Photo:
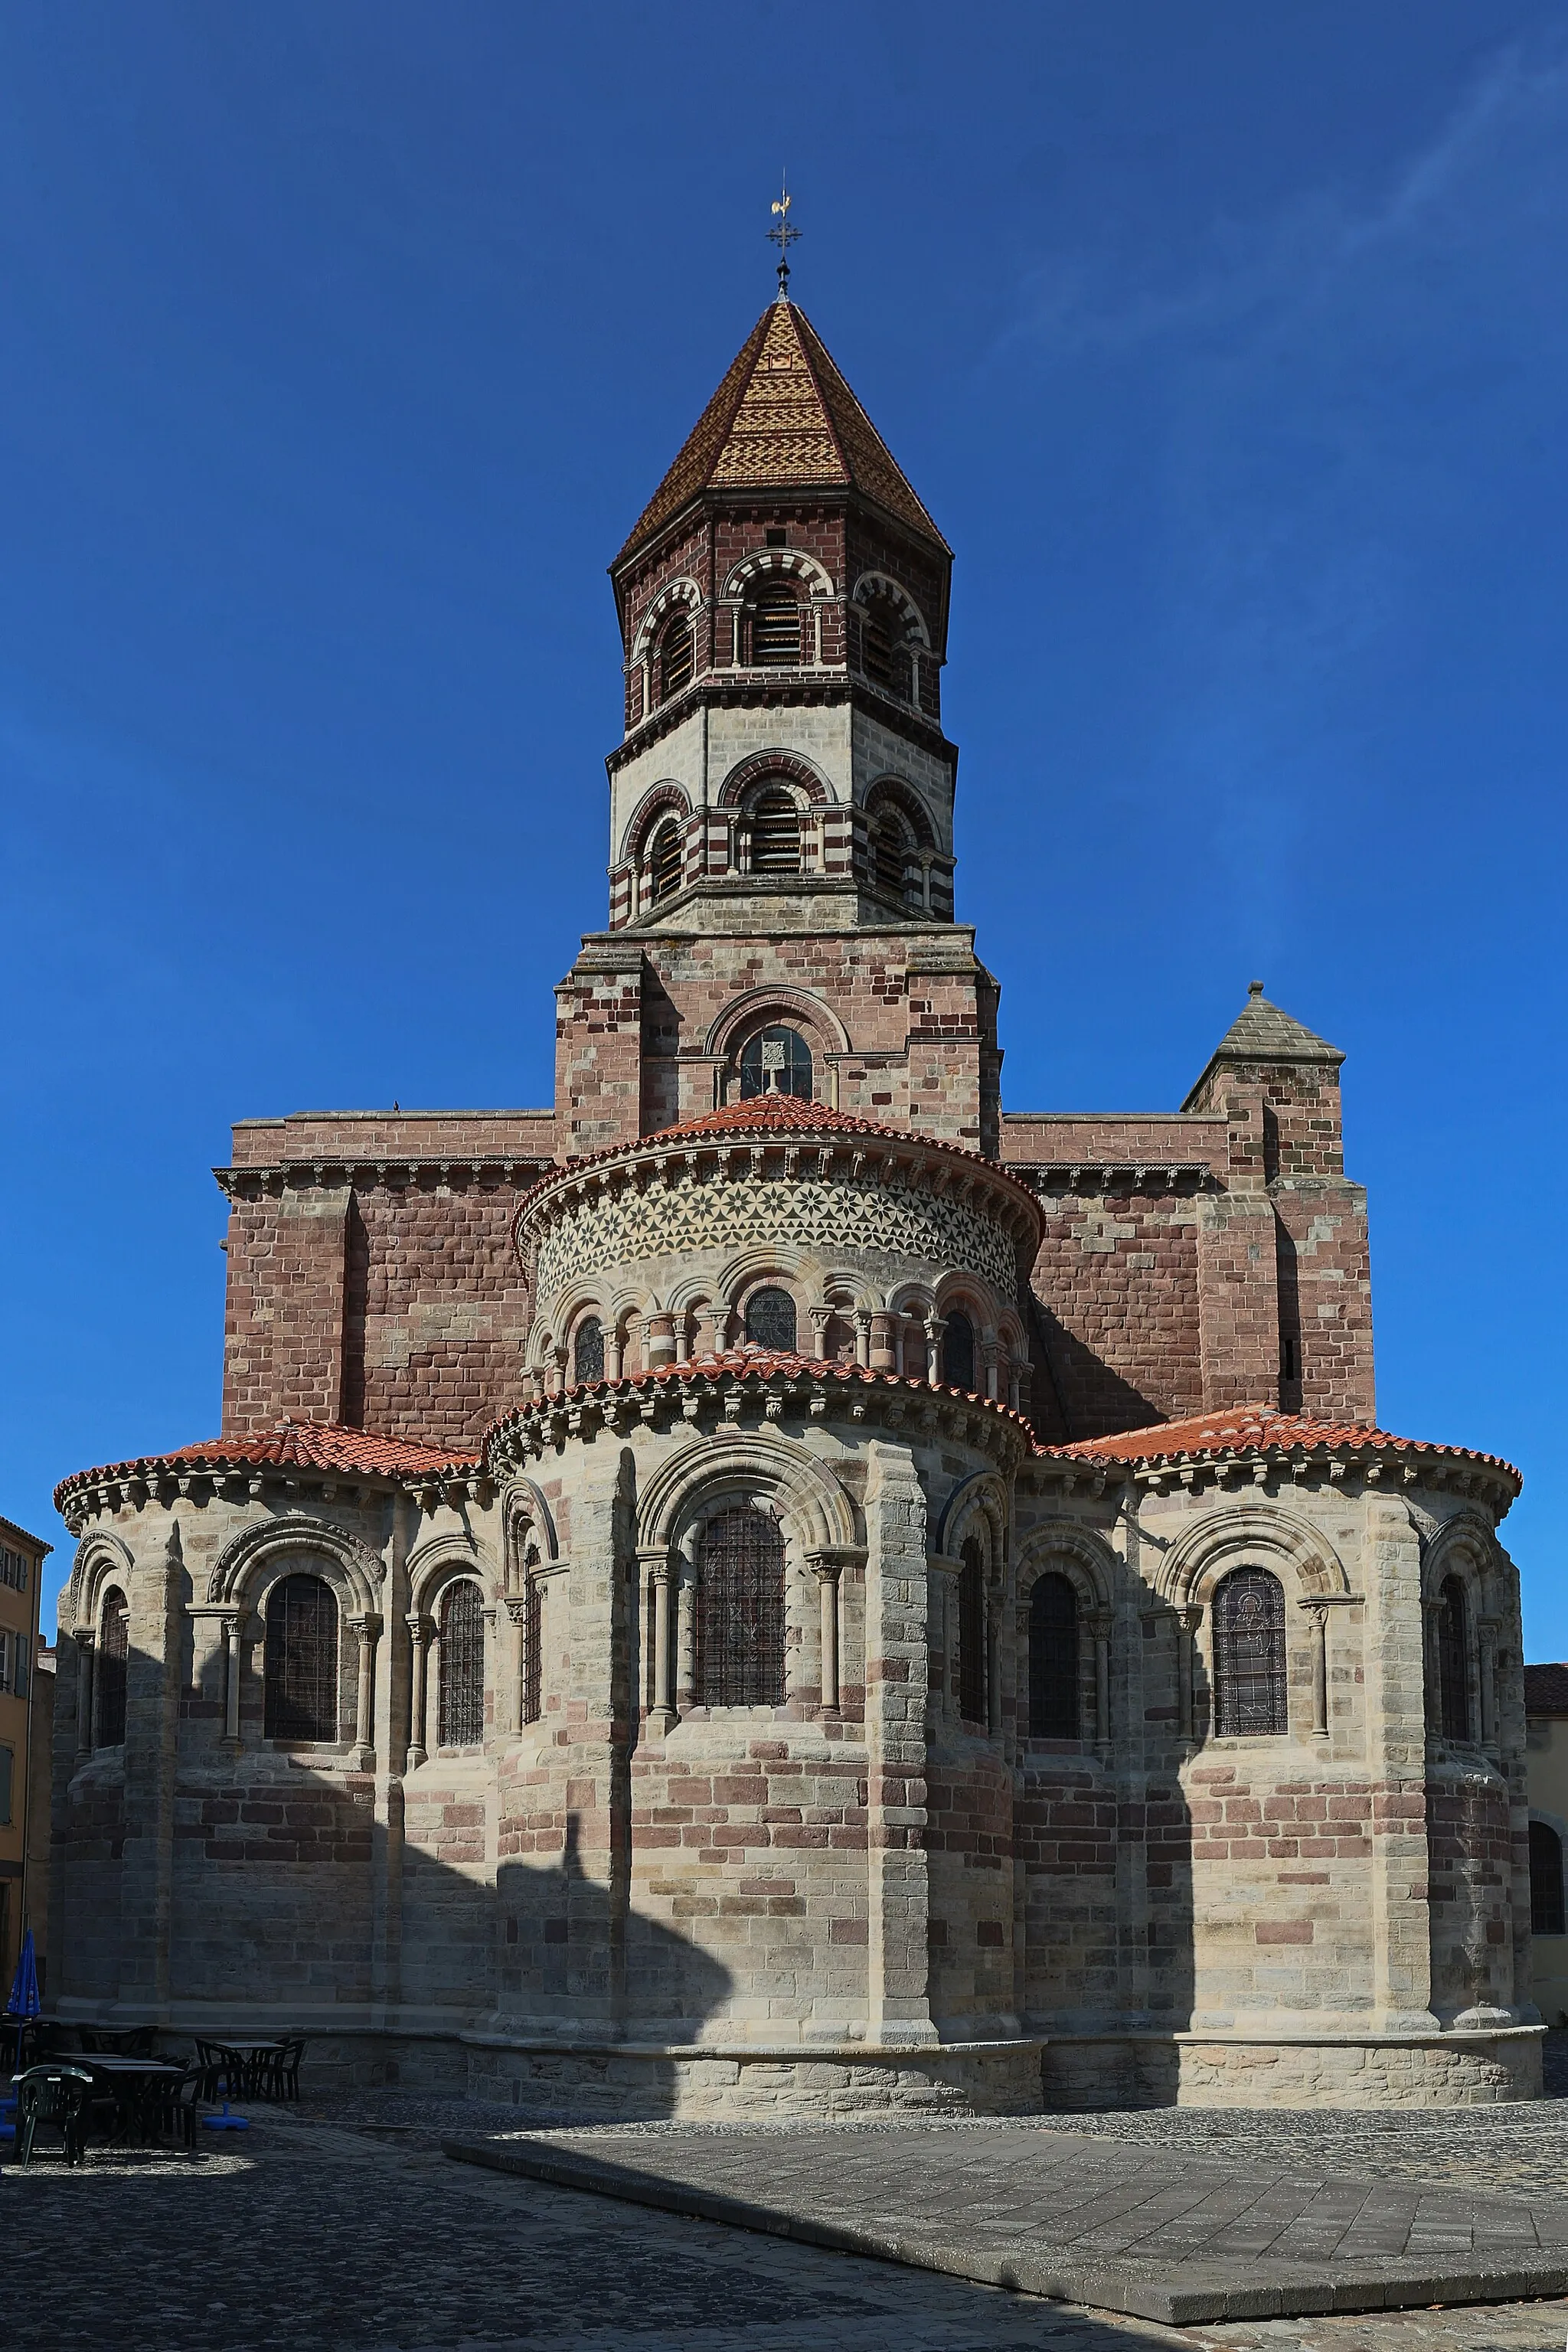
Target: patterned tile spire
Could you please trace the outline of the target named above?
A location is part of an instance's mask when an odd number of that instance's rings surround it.
[[[773,301],[757,322],[617,556],[615,570],[691,500],[709,490],[754,492],[855,488],[943,551],[952,552],[802,310],[784,299]]]

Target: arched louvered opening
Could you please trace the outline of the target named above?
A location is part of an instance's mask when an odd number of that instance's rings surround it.
[[[880,896],[904,901],[910,896],[908,868],[911,844],[909,832],[902,819],[889,807],[875,811],[870,823],[870,847],[875,885]]]
[[[129,1610],[124,1595],[112,1588],[105,1595],[101,1610],[97,1680],[97,1746],[110,1747],[123,1744],[126,1732],[127,1675],[129,1647]]]
[[[1279,1580],[1264,1569],[1248,1567],[1231,1571],[1217,1586],[1214,1603],[1215,1727],[1219,1736],[1284,1736],[1289,1732],[1284,1592]]]
[[[792,794],[783,786],[771,786],[760,793],[751,808],[752,839],[752,871],[763,875],[795,874],[801,870],[801,843],[799,813]]]
[[[751,647],[752,667],[800,667],[802,658],[801,610],[795,589],[786,581],[766,583],[756,594],[751,612]]]
[[[951,1387],[970,1391],[975,1389],[975,1335],[971,1318],[960,1309],[948,1316],[942,1339],[942,1371],[943,1383]]]
[[[1563,1840],[1547,1823],[1532,1820],[1529,1825],[1529,1857],[1532,1935],[1563,1937],[1565,1930]]]
[[[334,1595],[321,1577],[298,1572],[284,1578],[273,1587],[267,1603],[264,1688],[264,1736],[299,1742],[336,1742],[338,1736],[338,1609]]]
[[[1079,1598],[1070,1580],[1058,1572],[1048,1572],[1037,1578],[1030,1596],[1028,1663],[1029,1730],[1032,1738],[1072,1739],[1080,1736]]]
[[[1447,1738],[1467,1742],[1471,1737],[1468,1609],[1464,1587],[1458,1577],[1448,1577],[1441,1586],[1437,1616],[1437,1653],[1441,1729]]]
[[[809,1045],[796,1031],[776,1024],[764,1029],[746,1042],[740,1057],[740,1090],[742,1100],[771,1093],[790,1095],[810,1101],[813,1092],[813,1064]]]
[[[482,1742],[484,1728],[484,1629],[482,1598],[479,1585],[468,1578],[449,1584],[442,1599],[439,1624],[438,1743],[443,1747],[473,1746]]]
[[[657,658],[657,681],[658,699],[662,703],[683,690],[691,681],[694,670],[694,635],[689,619],[683,613],[673,618],[666,626],[659,639]]]
[[[573,1343],[573,1362],[574,1381],[579,1383],[600,1381],[605,1376],[605,1341],[602,1322],[595,1315],[584,1317],[577,1326]]]
[[[960,1715],[964,1719],[982,1726],[988,1722],[988,1692],[987,1620],[984,1556],[979,1542],[972,1537],[961,1547],[958,1599],[958,1681]]]
[[[862,674],[881,688],[906,698],[909,692],[910,672],[907,624],[887,595],[871,596],[861,608],[860,636]]]
[[[664,820],[656,831],[651,846],[649,860],[653,896],[656,901],[668,898],[680,889],[684,880],[685,849],[681,827],[674,818]]]
[[[704,1705],[779,1706],[784,1699],[785,1566],[784,1538],[776,1519],[765,1511],[748,1506],[721,1512],[708,1521],[700,1538],[696,1615],[698,1689]]]
[[[752,1293],[745,1308],[745,1336],[749,1342],[775,1353],[795,1353],[797,1346],[797,1309],[792,1295],[779,1286],[765,1286]]]

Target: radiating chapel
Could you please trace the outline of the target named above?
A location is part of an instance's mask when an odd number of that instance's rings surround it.
[[[609,757],[608,912],[557,988],[554,1107],[527,1111],[300,1114],[234,1128],[221,1434],[66,1479],[57,1499],[79,1546],[62,1611],[55,1761],[51,2003],[62,2016],[225,2032],[305,2031],[321,2068],[585,2116],[1206,2103],[1427,2105],[1511,2100],[1536,2092],[1519,1581],[1497,1533],[1520,1482],[1501,1461],[1376,1423],[1365,1196],[1342,1168],[1339,1052],[1253,989],[1178,1108],[1114,1116],[1003,1108],[998,993],[955,891],[955,750],[942,725],[952,551],[807,319],[783,291],[752,331],[611,567],[624,652],[624,735]],[[1026,1018],[1048,1000],[1045,971],[1020,975]]]

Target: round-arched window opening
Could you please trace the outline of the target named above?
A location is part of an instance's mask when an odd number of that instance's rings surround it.
[[[656,831],[651,847],[650,863],[653,896],[657,902],[679,890],[684,879],[684,845],[680,826],[672,819],[667,819]]]
[[[760,793],[752,807],[752,872],[758,874],[795,874],[801,870],[800,819],[795,802],[786,787],[772,786]]]
[[[120,1591],[112,1589],[104,1598],[98,1665],[98,1717],[97,1746],[110,1747],[122,1744],[126,1735],[127,1673],[129,1649],[129,1613],[126,1601]]]
[[[767,1027],[748,1040],[742,1052],[740,1062],[741,1097],[744,1099],[768,1094],[784,1094],[810,1101],[813,1094],[813,1067],[811,1052],[805,1039],[790,1027],[777,1025]]]
[[[1079,1614],[1077,1595],[1069,1580],[1059,1572],[1047,1572],[1036,1580],[1030,1598],[1028,1644],[1028,1709],[1031,1738],[1071,1739],[1079,1737]]]
[[[605,1341],[602,1323],[596,1316],[588,1316],[578,1325],[574,1340],[573,1360],[574,1380],[578,1383],[598,1382],[605,1378]]]
[[[681,614],[667,625],[659,640],[658,658],[658,698],[662,703],[683,690],[691,681],[694,667],[694,641],[690,621]]]
[[[870,681],[890,691],[902,695],[908,689],[907,626],[886,594],[870,597],[861,610],[861,671]]]
[[[1446,1738],[1467,1742],[1471,1736],[1469,1696],[1468,1610],[1464,1587],[1457,1577],[1448,1577],[1441,1587],[1437,1617],[1437,1654],[1439,1683],[1439,1710],[1442,1733]]]
[[[1287,1736],[1289,1732],[1285,1600],[1280,1581],[1265,1569],[1246,1566],[1224,1576],[1215,1590],[1214,1607],[1215,1729],[1220,1737]]]
[[[799,667],[801,662],[801,633],[799,603],[794,586],[783,581],[767,583],[758,592],[751,610],[752,662],[754,667]]]
[[[870,835],[874,877],[877,889],[883,896],[903,901],[909,895],[907,866],[909,845],[903,824],[892,812],[883,808],[873,816]]]
[[[797,1315],[795,1300],[786,1290],[772,1286],[752,1292],[745,1308],[745,1335],[748,1342],[775,1353],[795,1354],[797,1347]]]
[[[322,1578],[308,1573],[294,1573],[282,1578],[272,1589],[267,1601],[264,1686],[264,1735],[287,1741],[335,1743],[338,1737],[338,1607],[333,1593]]]
[[[478,1583],[464,1578],[449,1585],[443,1598],[439,1622],[438,1744],[444,1748],[472,1746],[482,1742],[484,1731],[484,1634],[482,1593]]]
[[[963,1311],[955,1311],[947,1320],[942,1344],[942,1381],[949,1387],[973,1391],[975,1386],[975,1337],[972,1320]]]

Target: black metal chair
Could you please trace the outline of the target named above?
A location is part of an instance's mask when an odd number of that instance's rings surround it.
[[[31,2161],[39,2127],[58,2128],[66,2165],[75,2167],[82,2163],[85,2145],[84,2117],[94,2086],[92,2076],[80,2068],[47,2064],[28,2069],[18,2086],[17,2149],[20,2165],[25,2168]]]
[[[153,2078],[152,2092],[154,2104],[153,2120],[155,2137],[174,2138],[190,2150],[195,2147],[198,2106],[216,2103],[216,2069],[197,2063],[189,2067],[177,2078]]]
[[[263,2095],[269,2100],[282,2102],[298,2100],[300,2066],[306,2045],[302,2037],[284,2040],[269,2059]]]

